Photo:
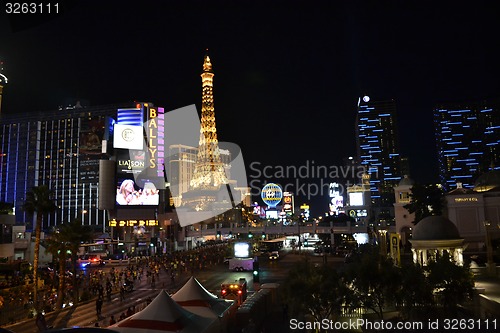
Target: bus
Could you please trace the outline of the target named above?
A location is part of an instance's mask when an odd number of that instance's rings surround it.
[[[262,241],[259,248],[261,252],[272,253],[270,252],[278,251],[278,252],[282,250],[284,246],[284,243],[285,239],[283,238],[279,238],[277,239],[270,240],[264,241]]]

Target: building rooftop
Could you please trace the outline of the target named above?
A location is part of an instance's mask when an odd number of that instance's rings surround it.
[[[500,188],[500,170],[493,170],[486,173],[485,173],[478,177],[474,185],[474,191],[479,192],[484,192],[489,191],[496,188]]]
[[[417,223],[413,230],[412,239],[415,240],[444,240],[461,239],[457,228],[453,222],[446,218],[441,216],[428,216]]]

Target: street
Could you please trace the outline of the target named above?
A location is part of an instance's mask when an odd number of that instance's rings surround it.
[[[162,269],[158,280],[153,289],[144,276],[140,282],[135,282],[134,291],[126,293],[125,301],[121,302],[119,293],[113,293],[111,303],[104,299],[101,316],[98,320],[96,313],[96,298],[73,307],[49,313],[46,316],[47,323],[54,328],[77,327],[94,327],[97,322],[100,327],[108,327],[111,314],[118,320],[122,313],[126,313],[129,307],[135,308],[136,313],[145,307],[148,298],[154,299],[163,288],[170,294],[178,290],[191,276],[190,272],[183,271],[176,279],[173,285],[170,276]],[[319,264],[323,262],[323,256],[314,255],[310,250],[303,250],[301,254],[292,254],[285,250],[277,261],[271,261],[265,256],[259,256],[260,268],[260,283],[279,283],[285,280],[289,270],[296,261],[306,259]],[[229,272],[227,265],[221,263],[197,271],[193,274],[206,289],[220,297],[220,285],[224,282],[234,281],[244,277],[247,281],[249,294],[255,291],[258,286],[253,283],[252,272]],[[34,333],[38,332],[34,319],[31,319],[3,327],[17,333]],[[328,256],[328,262],[333,262],[337,265],[343,265],[343,258]],[[103,268],[108,271],[109,267]]]

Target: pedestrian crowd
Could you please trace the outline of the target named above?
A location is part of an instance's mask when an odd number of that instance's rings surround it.
[[[208,267],[222,263],[227,253],[227,244],[222,244],[200,247],[187,251],[178,251],[160,256],[135,258],[135,262],[130,262],[127,267],[119,268],[112,267],[107,273],[102,270],[98,270],[89,275],[90,292],[97,297],[96,302],[96,312],[98,320],[102,320],[102,306],[105,299],[111,303],[111,292],[119,292],[121,302],[125,302],[127,293],[133,290],[134,285],[146,279],[147,284],[151,285],[151,289],[162,289],[166,287],[165,282],[160,282],[160,274],[164,276],[170,277],[170,287],[174,285],[177,277],[183,273],[187,274],[206,269]],[[118,318],[114,316],[110,317],[109,322],[109,326],[126,318],[135,313],[135,307],[130,307],[126,312],[122,312]],[[149,297],[145,305],[152,301]]]

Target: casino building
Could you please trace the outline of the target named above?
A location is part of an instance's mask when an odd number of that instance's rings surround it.
[[[174,203],[181,204],[186,200],[182,198],[183,188],[179,197],[173,199],[169,191],[167,175],[181,179],[180,184],[188,184],[192,188],[210,189],[211,184],[204,183],[210,170],[216,166],[217,172],[213,174],[215,184],[229,184],[249,202],[248,188],[238,188],[229,178],[231,154],[228,150],[219,148],[215,128],[212,87],[213,72],[208,54],[204,59],[202,78],[202,130],[199,147],[176,145],[168,146],[165,137],[165,109],[148,102],[134,102],[93,107],[83,106],[79,103],[52,111],[9,114],[0,114],[0,201],[12,203],[15,209],[15,225],[25,225],[27,231],[34,229],[35,218],[26,214],[22,209],[26,193],[36,186],[46,185],[54,191],[58,211],[45,218],[42,229],[47,230],[59,224],[78,218],[86,225],[108,237],[131,243],[135,251],[147,252],[165,246],[159,239],[177,240],[181,234],[173,211]]]
[[[99,159],[109,159],[106,137],[108,139],[111,124],[118,108],[134,105],[133,103],[92,107],[83,107],[78,103],[74,106],[51,111],[26,113],[19,112],[11,115],[3,113],[0,119],[0,201],[14,203],[16,224],[26,224],[29,231],[32,226],[32,217],[26,215],[22,208],[25,196],[34,186],[47,185],[54,191],[58,210],[45,219],[43,229],[48,229],[58,224],[79,217],[84,224],[93,226],[97,230],[105,230],[108,219],[107,212],[98,209]]]

